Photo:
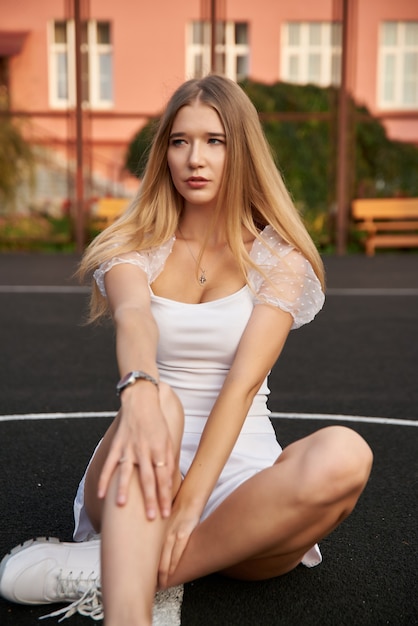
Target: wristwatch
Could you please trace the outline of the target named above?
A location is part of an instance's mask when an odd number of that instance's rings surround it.
[[[150,382],[154,384],[158,389],[159,385],[157,379],[143,371],[132,371],[127,374],[117,383],[116,388],[118,397],[124,389],[129,386],[133,384],[138,380],[142,379]]]

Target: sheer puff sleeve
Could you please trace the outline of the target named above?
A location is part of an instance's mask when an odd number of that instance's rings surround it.
[[[292,246],[284,241],[274,230],[271,226],[267,226],[261,234],[262,240],[256,240],[251,251],[251,259],[260,267],[261,272],[251,269],[248,276],[250,285],[255,293],[255,304],[268,304],[276,306],[292,315],[294,321],[291,329],[296,329],[312,320],[322,307],[325,299],[320,282],[308,260]]]
[[[113,257],[100,265],[93,275],[101,294],[106,297],[105,283],[104,281],[106,273],[116,265],[127,263],[136,266],[147,274],[148,284],[151,284],[163,270],[165,263],[172,249],[175,239],[173,236],[172,238],[157,248],[151,248],[140,251],[134,251]]]

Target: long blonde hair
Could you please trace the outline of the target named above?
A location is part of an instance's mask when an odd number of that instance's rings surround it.
[[[179,109],[198,100],[216,110],[224,127],[226,136],[226,156],[224,172],[213,222],[221,211],[224,219],[226,240],[245,276],[249,267],[256,266],[249,256],[242,239],[242,225],[258,239],[262,230],[268,223],[286,241],[294,246],[308,259],[320,281],[324,284],[323,264],[316,248],[305,227],[283,182],[261,127],[256,109],[243,91],[235,82],[219,75],[210,75],[200,79],[192,79],[181,85],[172,96],[161,118],[150,150],[146,168],[137,196],[123,216],[96,237],[87,249],[80,265],[79,275],[83,277],[103,262],[118,254],[158,246],[167,241],[176,231],[183,206],[183,199],[173,185],[167,162],[167,154],[171,129]],[[94,284],[91,302],[90,319],[96,319],[107,311],[106,303]]]

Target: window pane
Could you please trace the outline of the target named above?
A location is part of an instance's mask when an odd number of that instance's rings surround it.
[[[64,22],[60,22],[56,21],[55,23],[54,21],[54,39],[55,43],[66,43],[67,41],[67,34],[66,23]]]
[[[216,53],[215,58],[215,72],[221,74],[225,74],[225,53],[221,52],[223,53]]]
[[[112,101],[112,58],[111,54],[105,53],[107,54],[99,54],[99,71],[100,75],[99,96],[101,100]]]
[[[403,104],[414,104],[418,102],[418,53],[409,53],[405,55],[405,78],[403,88]]]
[[[341,46],[342,44],[342,31],[341,24],[339,23],[333,23],[331,26],[331,44],[334,46]]]
[[[194,71],[193,76],[196,78],[201,78],[203,75],[203,55],[201,54],[198,54],[194,55],[194,61],[193,63],[194,67]]]
[[[383,44],[387,46],[396,45],[397,43],[397,22],[385,22],[383,25]]]
[[[309,26],[308,36],[310,45],[320,45],[321,43],[321,24],[315,23],[310,23]]]
[[[235,42],[238,44],[247,44],[248,42],[247,29],[247,23],[236,23],[235,26]]]
[[[224,45],[225,43],[225,39],[226,23],[224,22],[217,22],[216,25],[216,31],[215,29],[216,35],[216,44],[219,44]]]
[[[203,42],[203,22],[199,21],[194,21],[192,24],[192,43],[195,44],[202,44]]]
[[[319,54],[310,54],[308,58],[308,80],[311,82],[319,82],[321,77],[321,58]]]
[[[289,45],[296,46],[300,44],[300,24],[298,23],[289,23],[288,26],[288,37]]]
[[[388,103],[394,101],[395,95],[395,55],[386,55],[384,60],[383,79],[384,80],[383,87],[383,100]]]
[[[408,45],[418,45],[418,22],[410,22],[405,24],[405,43]]]
[[[67,100],[68,98],[68,80],[67,57],[67,53],[57,53],[56,57],[57,65],[57,93],[58,99]]]
[[[292,55],[289,57],[288,66],[288,79],[292,82],[298,82],[299,76],[299,59],[296,55]]]
[[[88,43],[88,23],[84,21],[81,25],[81,43],[87,45]]]
[[[97,43],[102,44],[109,44],[111,43],[110,34],[110,23],[108,22],[98,22],[97,25]]]
[[[248,56],[246,55],[244,56],[237,56],[236,59],[236,71],[237,81],[241,81],[248,77]]]
[[[89,76],[89,56],[87,51],[82,50],[81,59],[81,76],[82,98],[82,102],[90,102]]]
[[[341,53],[333,53],[331,59],[331,85],[339,85],[341,81]]]

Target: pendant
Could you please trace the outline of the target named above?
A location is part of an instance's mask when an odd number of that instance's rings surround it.
[[[199,278],[199,282],[202,286],[207,280],[205,274],[205,270],[202,270]]]

